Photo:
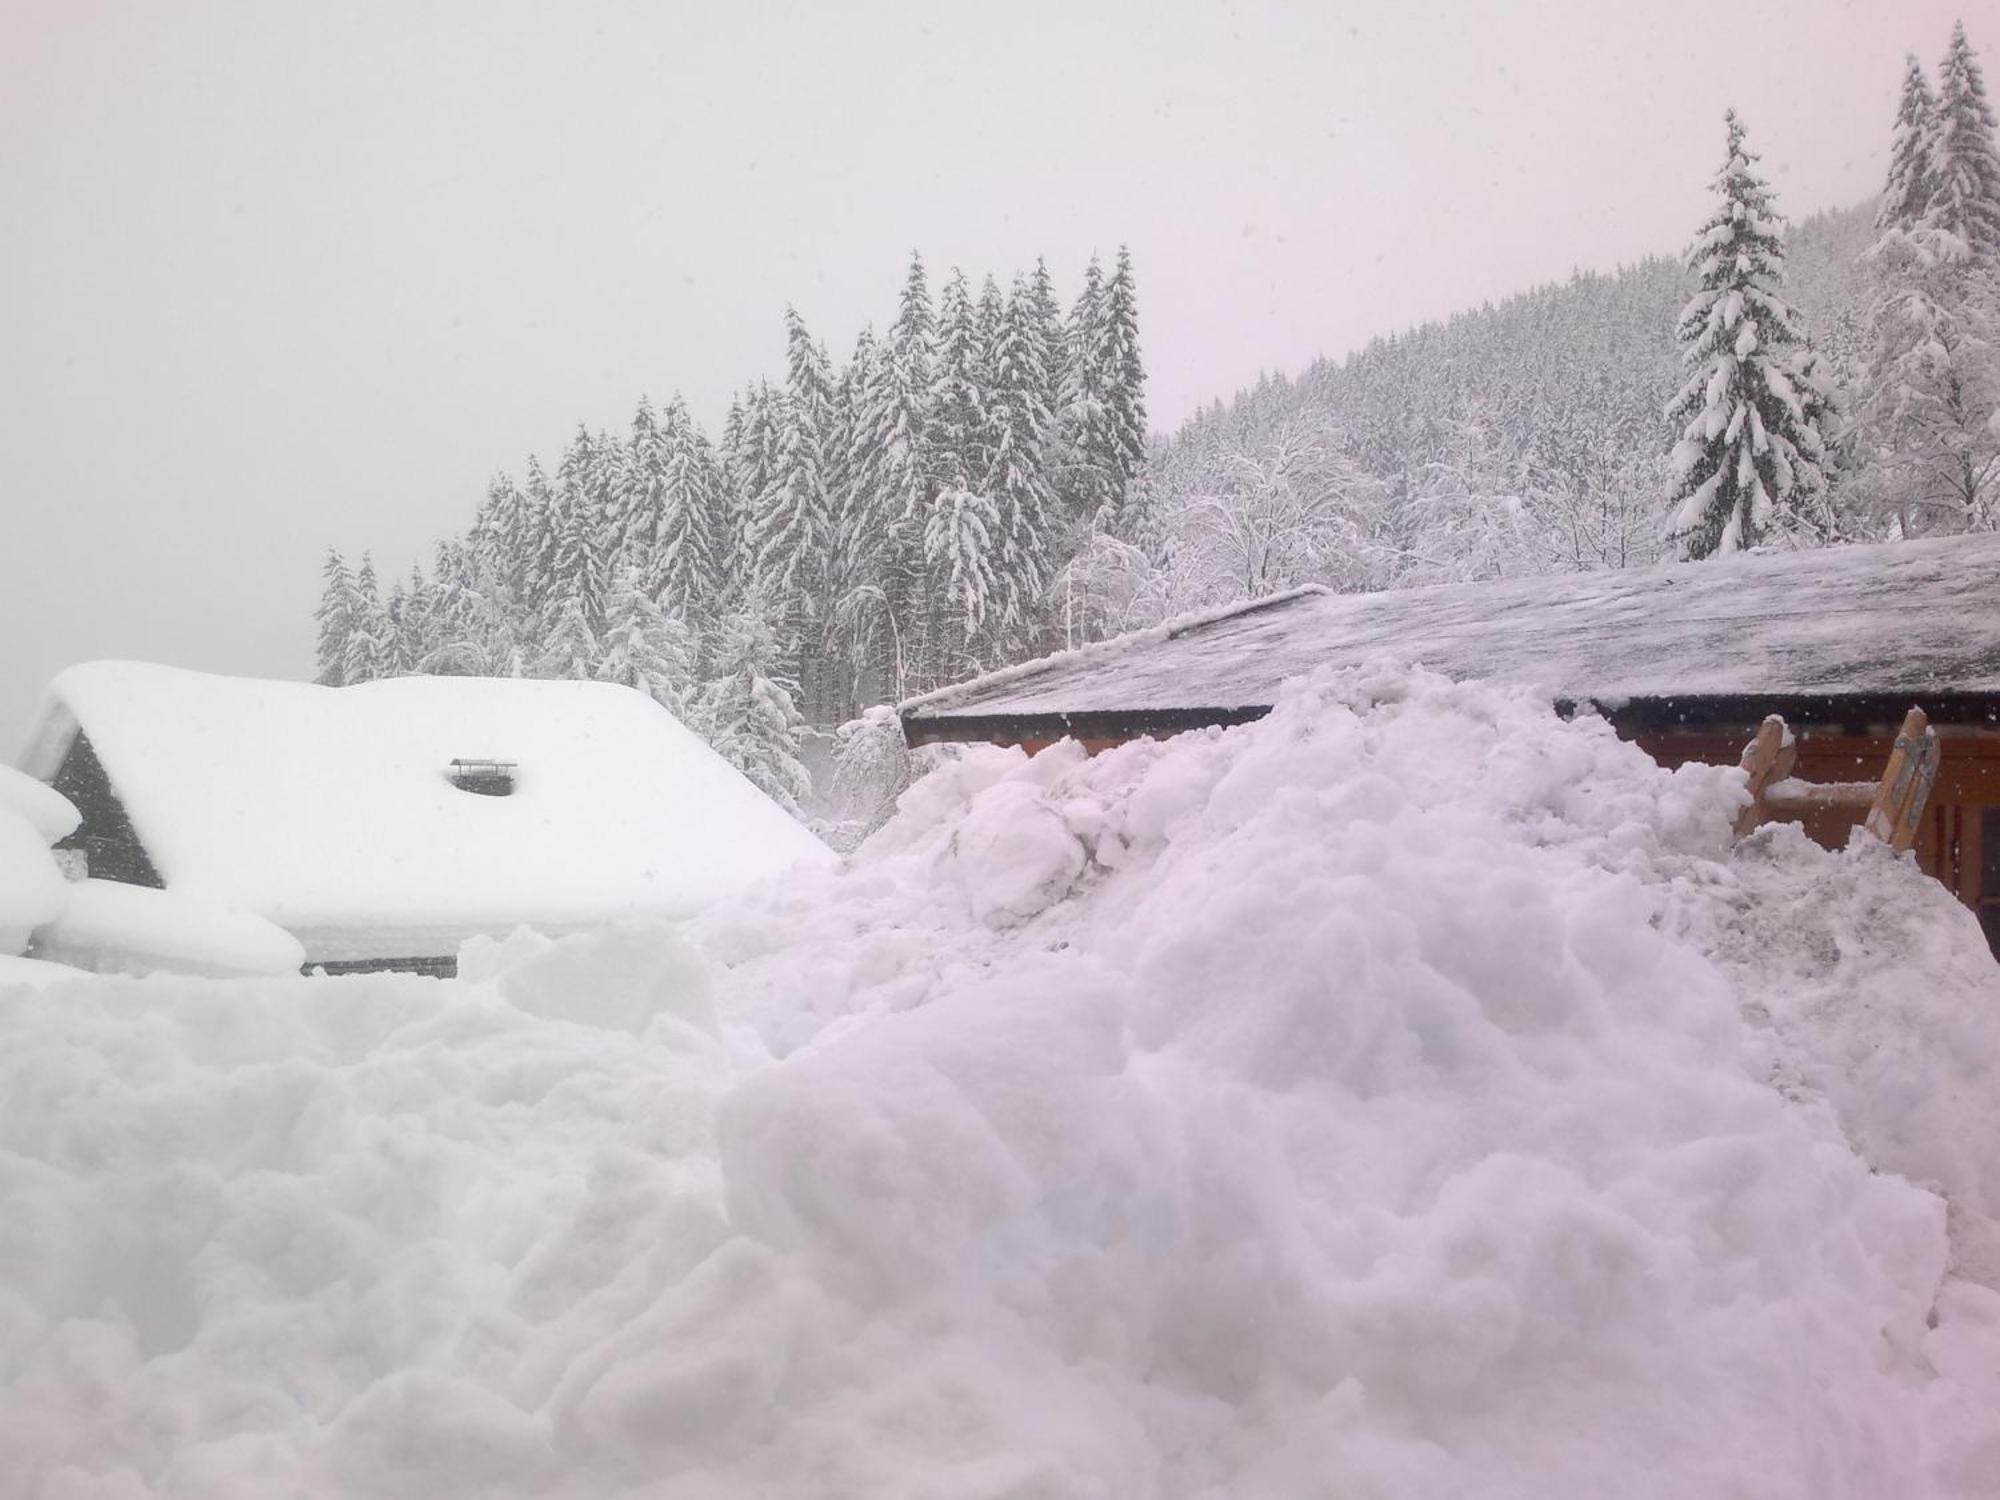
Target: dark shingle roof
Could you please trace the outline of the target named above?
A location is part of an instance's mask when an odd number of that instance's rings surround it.
[[[1080,721],[1226,722],[1255,716],[1273,703],[1280,682],[1322,665],[1358,665],[1387,656],[1460,677],[1540,685],[1557,701],[1621,705],[1699,700],[1845,701],[1930,695],[2000,699],[2000,534],[1734,558],[1650,568],[1350,595],[1304,590],[1141,632],[990,674],[910,700],[900,710],[913,740],[965,737],[1002,721],[1047,721],[1081,733]]]

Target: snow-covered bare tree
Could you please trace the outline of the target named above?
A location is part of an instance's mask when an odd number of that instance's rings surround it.
[[[1304,423],[1288,423],[1250,445],[1223,444],[1208,457],[1206,482],[1181,498],[1176,512],[1166,518],[1178,537],[1177,562],[1182,575],[1174,604],[1183,609],[1257,596],[1308,582],[1349,589],[1379,584],[1385,542],[1381,533],[1385,490],[1334,445],[1327,434]]]

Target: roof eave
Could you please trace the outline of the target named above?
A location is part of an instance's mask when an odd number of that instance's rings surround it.
[[[1580,695],[1557,695],[1552,705],[1565,716],[1582,709],[1596,711],[1626,733],[1728,732],[1753,730],[1767,714],[1779,714],[1796,727],[1864,733],[1896,725],[1911,706],[1921,707],[1934,725],[2000,731],[2000,692],[1920,689],[1907,692],[1864,692],[1794,691],[1765,694],[1663,694],[1596,700]],[[1271,712],[1270,704],[1226,708],[1181,707],[1160,709],[942,714],[905,713],[900,716],[906,740],[912,745],[980,742],[1005,744],[1071,738],[1086,741],[1162,737],[1198,728],[1236,725],[1256,721]]]

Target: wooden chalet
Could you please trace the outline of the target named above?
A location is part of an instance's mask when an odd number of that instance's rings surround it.
[[[526,926],[553,935],[624,917],[679,914],[804,862],[831,862],[831,852],[649,696],[613,684],[414,676],[338,688],[234,678],[128,661],[77,665],[56,677],[31,731],[21,769],[68,796],[82,822],[57,848],[72,879],[154,889],[207,910],[256,916],[298,939],[309,970],[400,969],[449,976],[465,941]]]
[[[1094,750],[1130,739],[1253,720],[1269,712],[1283,680],[1323,665],[1354,666],[1389,656],[1452,676],[1540,685],[1563,714],[1593,708],[1663,764],[1738,761],[1768,715],[1782,715],[1796,739],[1791,775],[1806,783],[1857,783],[1881,777],[1908,709],[1919,708],[1938,738],[1936,781],[1912,838],[1919,863],[1974,909],[2000,952],[2000,534],[1712,560],[1695,564],[1351,595],[1304,589],[1208,613],[983,676],[904,702],[899,711],[910,744],[979,740],[1035,748],[1071,736]],[[1809,834],[1838,845],[1867,810],[1865,798],[1795,800]]]

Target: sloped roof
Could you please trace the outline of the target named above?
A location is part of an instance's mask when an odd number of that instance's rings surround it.
[[[1458,677],[1512,681],[1546,688],[1554,700],[1616,705],[1713,699],[1830,701],[1932,695],[1968,698],[2000,694],[2000,534],[1730,558],[1649,568],[1349,595],[1303,590],[1134,634],[970,680],[903,703],[900,711],[913,740],[964,738],[1005,725],[1034,721],[1087,733],[1086,725],[1232,721],[1268,710],[1282,681],[1321,665],[1357,665],[1386,655]]]
[[[527,923],[555,930],[632,912],[681,912],[804,860],[831,860],[829,851],[661,707],[642,694],[610,684],[474,678],[400,678],[343,688],[241,679],[129,662],[97,662],[68,669],[54,680],[21,762],[32,776],[52,778],[79,728],[86,734],[165,885],[266,917],[304,940],[310,960],[448,955],[464,937]],[[482,796],[454,787],[446,774],[452,758],[516,761],[518,789],[509,797]]]

